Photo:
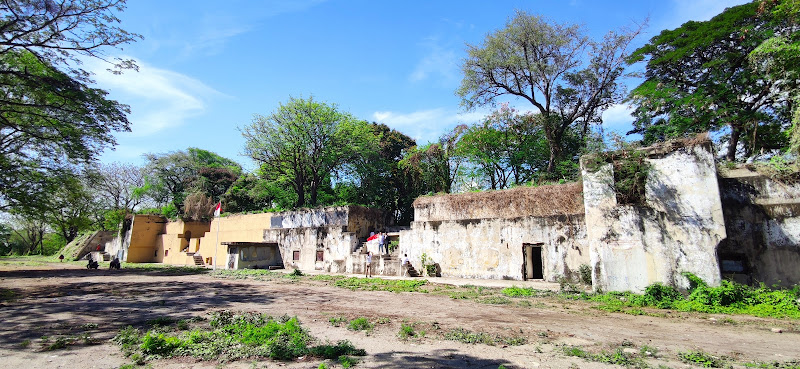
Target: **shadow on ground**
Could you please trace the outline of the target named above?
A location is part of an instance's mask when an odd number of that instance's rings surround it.
[[[419,356],[419,353],[399,351],[372,355],[371,359],[379,365],[372,367],[381,368],[433,368],[440,369],[487,368],[496,369],[503,364],[507,369],[517,368],[502,360],[478,358],[453,349],[438,349],[431,351],[427,356]]]
[[[175,319],[185,319],[204,314],[210,310],[230,308],[234,303],[245,302],[267,306],[275,300],[264,294],[251,285],[232,282],[187,281],[185,277],[180,281],[165,281],[163,276],[152,281],[126,281],[125,275],[150,274],[154,272],[119,271],[55,270],[49,271],[32,270],[0,273],[4,281],[0,291],[2,295],[0,302],[0,319],[3,323],[3,328],[0,332],[0,348],[19,349],[27,342],[46,336],[88,334],[98,338],[107,339],[113,337],[125,325],[144,326],[148,321],[164,317]],[[10,287],[8,281],[17,278],[72,278],[68,281],[26,288]],[[84,281],[79,277],[109,275],[102,283]]]

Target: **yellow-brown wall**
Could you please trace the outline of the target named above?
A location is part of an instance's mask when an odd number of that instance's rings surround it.
[[[150,262],[156,262],[156,256],[155,252],[159,246],[160,239],[159,235],[163,234],[167,222],[164,217],[157,215],[136,215],[131,225],[132,229],[130,242],[127,253],[126,261],[135,263]]]
[[[264,242],[264,230],[270,227],[271,213],[261,213],[259,214],[246,214],[215,218],[210,224],[210,230],[204,237],[199,240],[199,252],[205,261],[211,258],[212,262],[207,265],[212,265],[216,264],[217,268],[225,268],[225,264],[227,255],[227,247],[221,244],[224,242]]]

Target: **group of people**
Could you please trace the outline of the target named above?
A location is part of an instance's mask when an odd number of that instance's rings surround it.
[[[381,232],[377,233],[371,232],[369,237],[366,241],[376,241],[377,239],[378,245],[378,249],[379,253],[384,254],[384,253],[389,254],[388,243],[388,236],[385,232]]]

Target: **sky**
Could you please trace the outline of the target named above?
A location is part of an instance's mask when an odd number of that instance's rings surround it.
[[[461,81],[460,65],[468,45],[480,45],[487,34],[502,28],[518,9],[558,22],[583,25],[589,37],[600,39],[606,32],[647,22],[647,27],[634,46],[640,46],[664,29],[673,29],[690,20],[706,21],[726,8],[746,2],[741,0],[633,0],[496,1],[270,0],[257,1],[161,0],[130,0],[125,11],[118,14],[123,29],[143,35],[144,40],[105,51],[109,57],[133,58],[140,68],[117,76],[106,72],[107,65],[97,60],[85,61],[84,68],[95,73],[96,86],[109,92],[109,97],[130,106],[131,132],[116,133],[117,147],[102,154],[101,161],[144,164],[144,153],[166,153],[194,147],[212,151],[241,163],[247,171],[255,168],[255,164],[242,154],[245,142],[240,129],[251,123],[255,114],[268,115],[291,97],[321,100],[366,121],[383,123],[417,140],[418,145],[432,142],[458,124],[479,122],[491,108],[464,111],[455,92]],[[629,107],[617,104],[604,113],[604,130],[625,133],[632,127]],[[505,99],[523,112],[534,108],[520,100]],[[627,82],[632,89],[639,83],[633,80]]]

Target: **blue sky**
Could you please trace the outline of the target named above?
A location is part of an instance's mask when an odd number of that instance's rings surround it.
[[[130,0],[126,11],[119,14],[124,29],[144,35],[144,40],[106,54],[136,59],[141,70],[117,76],[105,72],[105,64],[89,60],[84,67],[95,72],[96,85],[110,92],[110,97],[131,106],[131,132],[117,134],[118,147],[103,154],[102,160],[141,164],[143,153],[163,153],[194,147],[210,150],[239,162],[251,170],[255,165],[241,154],[245,142],[238,128],[250,123],[254,114],[267,115],[291,96],[313,98],[331,103],[363,120],[382,122],[416,139],[419,144],[430,142],[459,123],[475,123],[489,110],[464,112],[455,93],[461,78],[459,63],[465,55],[466,44],[480,44],[487,34],[503,27],[516,8],[557,21],[582,24],[593,38],[600,38],[605,32],[649,19],[649,26],[635,45],[639,46],[663,29],[676,27],[689,20],[706,20],[730,6],[746,2],[741,0],[535,1],[334,1],[306,0],[224,1]],[[615,106],[604,114],[606,130],[625,132],[632,121],[625,106]],[[525,102],[509,100],[517,109],[532,110]]]

